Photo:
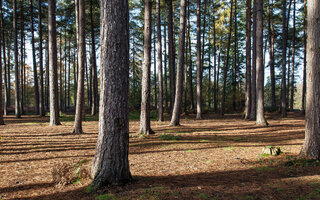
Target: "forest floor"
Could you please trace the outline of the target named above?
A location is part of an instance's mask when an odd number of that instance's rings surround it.
[[[179,127],[168,127],[169,121],[162,122],[152,121],[152,127],[157,134],[140,138],[136,132],[139,128],[139,121],[135,120],[130,121],[130,168],[134,181],[129,185],[106,188],[95,194],[90,193],[89,179],[79,180],[67,186],[57,186],[53,183],[52,172],[54,167],[62,163],[76,164],[86,162],[90,165],[95,153],[95,145],[97,137],[97,121],[87,121],[83,123],[84,135],[70,135],[73,124],[72,120],[63,120],[62,126],[48,127],[48,118],[37,118],[33,116],[25,116],[21,119],[16,119],[12,116],[4,118],[7,125],[0,127],[0,199],[37,199],[41,200],[76,199],[188,199],[269,199],[320,199],[320,168],[318,162],[302,160],[297,157],[302,146],[304,137],[304,116],[299,113],[289,113],[288,117],[283,119],[275,114],[267,114],[268,127],[255,126],[255,122],[242,120],[240,115],[225,115],[223,118],[217,115],[205,115],[203,121],[195,120],[193,115],[184,116]],[[261,153],[264,146],[271,146],[280,147],[284,154],[277,156],[268,156]]]

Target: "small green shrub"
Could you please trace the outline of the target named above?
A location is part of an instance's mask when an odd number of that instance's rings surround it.
[[[97,198],[97,200],[112,200],[117,198],[113,195],[111,194],[102,194],[104,195],[99,195]]]
[[[174,140],[175,141],[181,139],[181,136],[176,136],[172,134],[163,134],[158,137],[162,140]]]

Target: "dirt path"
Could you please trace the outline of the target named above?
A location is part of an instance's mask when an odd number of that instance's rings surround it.
[[[258,127],[251,121],[245,121],[235,115],[228,115],[223,118],[216,116],[206,116],[206,120],[197,121],[191,116],[182,120],[182,126],[176,128],[168,127],[168,122],[152,122],[152,127],[158,134],[140,139],[136,133],[138,126],[138,121],[130,121],[130,167],[134,180],[132,184],[121,187],[107,188],[99,192],[103,195],[85,193],[89,180],[59,188],[52,183],[52,170],[55,165],[63,163],[75,163],[82,160],[91,161],[94,155],[95,144],[97,135],[97,122],[84,122],[84,135],[69,135],[72,128],[73,122],[63,122],[63,126],[53,127],[48,127],[48,118],[34,118],[26,115],[23,119],[5,118],[7,125],[0,127],[0,199],[98,199],[243,199],[320,199],[319,162],[309,162],[296,159],[304,139],[304,118],[299,114],[290,114],[288,118],[281,119],[276,116],[268,116],[269,127]],[[283,154],[279,156],[261,156],[263,146],[274,146],[281,147]]]

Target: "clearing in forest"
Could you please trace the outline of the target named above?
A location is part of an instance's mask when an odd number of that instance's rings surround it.
[[[318,162],[301,160],[297,158],[304,140],[304,117],[298,113],[290,113],[288,118],[282,119],[275,115],[267,115],[267,119],[270,125],[266,127],[255,126],[255,122],[242,120],[240,115],[227,115],[222,118],[217,115],[205,115],[205,120],[195,120],[195,115],[184,116],[179,127],[168,127],[169,121],[161,122],[152,121],[152,127],[157,134],[140,138],[136,133],[139,128],[139,121],[130,120],[130,168],[134,181],[129,185],[106,188],[97,194],[91,194],[88,187],[90,180],[78,180],[69,185],[57,187],[53,184],[52,171],[55,166],[64,163],[74,164],[79,162],[91,164],[95,151],[95,144],[97,137],[97,121],[84,121],[84,134],[78,135],[70,135],[73,125],[73,121],[66,117],[62,119],[62,126],[48,127],[48,118],[37,118],[30,116],[25,116],[21,119],[16,119],[12,117],[4,118],[7,125],[0,128],[0,199],[116,199],[316,199],[320,198],[320,170]],[[261,153],[264,146],[271,146],[280,147],[282,154],[278,156],[271,156]]]

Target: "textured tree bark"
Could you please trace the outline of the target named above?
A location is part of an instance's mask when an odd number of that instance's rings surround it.
[[[85,1],[83,0],[78,0],[78,8],[79,26],[77,27],[78,31],[78,39],[77,37],[78,45],[77,43],[78,49],[78,80],[77,97],[75,117],[74,126],[72,132],[72,133],[79,134],[83,133],[82,126],[84,107],[84,83],[85,65],[86,57],[85,52],[86,48],[85,43]]]
[[[256,86],[257,86],[256,90],[257,94],[257,109],[256,124],[265,126],[268,125],[267,121],[265,120],[264,113],[264,74],[263,53],[263,0],[257,0],[257,10],[256,39],[256,47],[257,55],[256,59],[257,75],[257,82]]]
[[[49,0],[48,3],[48,28],[49,48],[48,46],[49,54],[49,84],[50,90],[49,88],[50,96],[50,126],[59,125],[61,125],[59,118],[59,114],[58,93],[58,85],[57,64],[57,48],[56,43],[57,45],[56,38],[56,0]]]
[[[188,106],[189,102],[187,98],[188,98],[188,60],[188,52],[189,40],[185,38],[185,59],[184,76],[184,92],[183,90],[184,96],[184,111],[185,115],[188,115]],[[186,33],[186,30],[188,30],[188,22],[186,22],[185,25],[185,37],[189,37],[188,36],[189,33]],[[186,9],[188,9],[186,12],[190,12],[189,11],[189,0],[187,0],[186,3]],[[186,17],[188,14],[186,13]],[[188,20],[188,18],[185,19]]]
[[[176,88],[175,101],[171,120],[170,125],[173,126],[178,126],[180,123],[181,101],[182,102],[183,82],[183,73],[184,61],[185,43],[185,39],[186,9],[186,0],[181,0],[180,3],[180,29],[179,36],[178,57],[178,63],[176,82]]]
[[[218,108],[217,107],[218,103],[217,105],[217,63],[216,46],[216,26],[215,28],[216,21],[215,14],[213,17],[213,42],[214,48],[213,52],[214,60],[214,69],[213,67],[214,73],[213,71],[214,75],[214,92],[213,96],[214,98],[213,97],[214,103],[214,112],[216,113]],[[214,6],[215,6],[214,4],[212,13],[215,13]]]
[[[36,115],[39,115],[39,101],[40,103],[39,96],[39,91],[38,80],[37,67],[36,56],[35,47],[34,32],[34,28],[33,5],[33,0],[30,0],[31,15],[31,34],[32,38],[31,39],[32,49],[33,67],[34,84],[35,100],[35,109]]]
[[[163,112],[163,89],[162,70],[162,54],[161,29],[161,20],[160,0],[157,0],[156,4],[157,14],[157,40],[158,38],[157,45],[157,61],[158,67],[159,91],[158,114],[158,121],[164,121]]]
[[[153,62],[154,67],[154,71],[153,69],[154,75],[153,73],[154,81],[154,105],[156,111],[157,109],[157,102],[158,104],[157,95],[157,76],[156,71],[157,67],[156,54],[156,23],[154,23],[153,42],[153,57],[154,63]]]
[[[42,0],[38,0],[38,20],[39,38],[39,59],[40,77],[40,88],[39,105],[39,112],[40,116],[45,116],[44,105],[44,90],[43,67],[43,60],[42,35],[42,21],[41,14],[42,16],[41,7]]]
[[[300,155],[312,159],[320,160],[320,101],[319,103],[320,95],[320,89],[319,85],[320,79],[320,71],[319,67],[320,63],[320,39],[319,41],[320,34],[320,2],[317,0],[308,0],[308,23],[307,30],[308,34],[307,53],[307,61],[308,59],[307,68],[307,86],[306,109],[306,120],[305,139]]]
[[[273,110],[276,108],[275,89],[275,78],[274,57],[274,43],[275,37],[273,23],[273,0],[272,1],[271,5],[269,0],[268,6],[269,10],[268,17],[268,30],[269,46],[270,62],[269,64],[270,66],[271,87],[271,106]]]
[[[236,92],[237,86],[237,75],[238,71],[237,56],[237,24],[237,0],[235,0],[234,5],[235,3],[234,10],[235,8],[234,14],[235,12],[234,23],[235,23],[234,42],[234,74],[233,93],[233,111],[236,111],[237,107],[236,106],[236,100],[237,96]],[[240,96],[240,93],[237,95]]]
[[[19,71],[18,54],[18,50],[17,31],[17,4],[16,0],[13,0],[13,23],[14,41],[14,52],[15,70],[15,114],[16,118],[21,118],[21,113],[19,104],[20,100],[20,96],[19,91],[20,91],[19,86]]]
[[[246,13],[246,91],[245,98],[246,96],[245,107],[245,119],[250,119],[251,107],[251,101],[252,103],[251,96],[252,98],[251,91],[251,0],[247,0],[246,7],[247,12]]]
[[[283,28],[282,39],[282,72],[281,91],[281,115],[282,117],[286,117],[287,116],[286,107],[286,56],[287,38],[287,26],[286,11],[286,7],[287,3],[286,0],[283,0],[283,19],[282,24]]]
[[[306,28],[307,24],[306,20],[307,10],[307,2],[308,1],[304,0],[304,14],[303,31],[303,44],[304,50],[303,67],[303,81],[302,98],[302,110],[303,114],[305,111],[305,107],[306,91],[306,75],[307,61],[306,63],[307,55],[307,49],[306,42],[307,44]]]
[[[92,102],[92,106],[91,115],[95,115],[97,114],[98,102],[98,82],[97,71],[96,56],[96,52],[95,48],[96,48],[95,42],[94,27],[94,23],[93,8],[92,1],[90,1],[90,9],[91,27],[91,38],[92,42],[91,47],[92,47],[91,54],[92,63],[93,77],[92,81],[93,83],[93,91],[92,98],[93,96]]]
[[[291,88],[290,95],[290,111],[293,112],[294,96],[294,84],[295,62],[295,44],[296,30],[295,25],[296,27],[296,13],[295,15],[296,9],[296,2],[297,1],[293,0],[293,28],[292,45],[292,57],[291,78],[291,85],[290,90]]]
[[[201,2],[200,0],[197,0],[197,12],[196,10],[197,18],[197,45],[197,68],[197,112],[196,119],[201,120],[202,118],[202,80],[201,53],[201,14],[200,10]]]
[[[128,0],[120,0],[110,1],[100,0],[101,12],[101,89],[99,115],[99,133],[96,148],[96,154],[93,163],[91,173],[94,179],[92,183],[93,188],[96,189],[108,185],[120,185],[128,182],[132,180],[129,168],[128,152],[129,150],[129,96],[129,15]]]
[[[168,19],[169,23],[168,24],[168,43],[169,53],[168,51],[169,57],[169,70],[170,88],[171,99],[170,106],[171,110],[172,110],[175,97],[175,57],[174,55],[175,51],[174,46],[174,42],[173,17],[173,0],[169,0],[168,3],[168,13],[169,11]]]
[[[226,90],[226,86],[227,76],[229,61],[230,48],[231,42],[232,24],[233,5],[233,0],[231,0],[230,19],[229,26],[228,41],[227,52],[225,65],[223,71],[223,86],[222,90],[221,105],[221,110],[220,114],[223,115],[224,115],[225,110],[225,106]]]
[[[150,124],[150,91],[151,89],[150,82],[151,71],[150,73],[151,63],[151,46],[152,24],[152,1],[150,0],[145,0],[144,3],[144,48],[143,46],[144,52],[143,68],[142,81],[142,97],[141,104],[140,125],[140,134],[146,134],[146,135],[155,133],[151,130]]]
[[[253,29],[252,36],[253,40],[252,45],[252,64],[251,89],[251,104],[250,119],[252,120],[256,120],[256,22],[257,15],[256,2],[258,0],[253,0]]]
[[[8,86],[8,81],[7,77],[8,77],[9,70],[7,70],[6,55],[6,45],[4,28],[1,29],[2,38],[1,36],[2,42],[3,58],[4,76],[4,101],[3,110],[4,115],[7,115],[8,113],[8,93],[10,92]],[[3,28],[4,19],[3,21],[3,12],[2,5],[0,9],[1,13],[1,22]],[[0,1],[2,4],[2,0]]]
[[[5,124],[3,118],[3,109],[2,92],[2,66],[3,68],[2,62],[1,45],[3,45],[0,41],[0,97],[1,95],[0,102],[0,125],[4,125]],[[3,35],[2,36],[3,32],[3,23],[2,25],[3,20],[1,20],[0,19],[0,40],[2,39]],[[2,0],[0,0],[0,15],[1,19],[3,18],[3,17]],[[5,63],[5,60],[4,61]]]

